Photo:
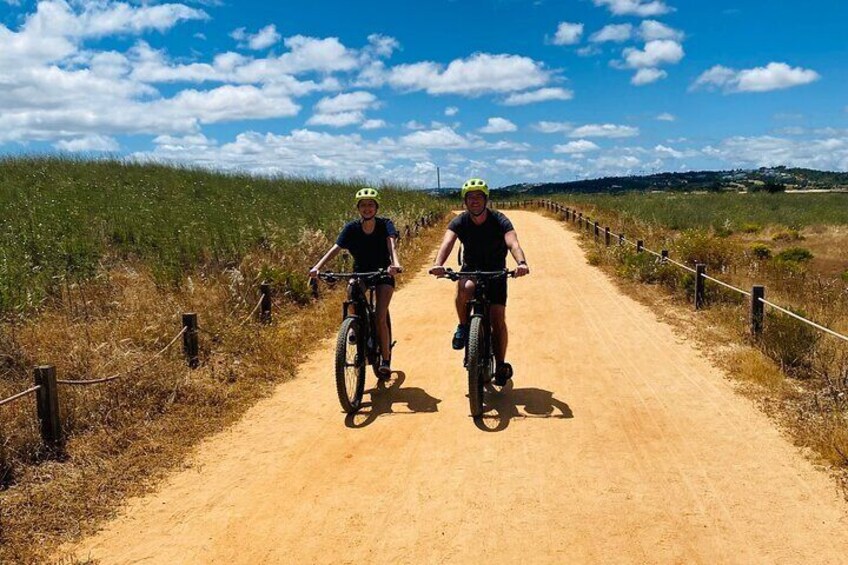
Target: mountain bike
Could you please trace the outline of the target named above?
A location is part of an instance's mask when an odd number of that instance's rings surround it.
[[[445,272],[445,278],[454,281],[465,279],[475,280],[475,289],[473,298],[467,302],[469,325],[468,337],[465,348],[464,365],[468,374],[468,393],[471,415],[476,418],[483,414],[484,408],[483,398],[485,385],[492,382],[496,366],[489,308],[490,302],[487,296],[488,282],[495,279],[514,276],[514,270],[456,272],[448,268]]]
[[[373,272],[349,273],[337,273],[329,272],[319,273],[318,277],[331,284],[341,279],[348,279],[347,296],[342,308],[342,321],[337,338],[335,356],[335,375],[338,397],[343,410],[348,413],[356,412],[360,408],[364,389],[366,365],[371,365],[376,376],[381,380],[386,379],[378,372],[382,355],[376,327],[375,290],[378,281],[387,275],[387,271],[380,270]],[[390,350],[393,346],[390,315],[387,314]]]

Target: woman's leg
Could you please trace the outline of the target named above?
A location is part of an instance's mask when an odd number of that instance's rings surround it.
[[[389,306],[393,293],[394,289],[391,285],[385,284],[381,284],[376,286],[376,301],[377,331],[383,358],[387,360],[391,360],[391,350],[390,337],[388,327],[388,314]]]

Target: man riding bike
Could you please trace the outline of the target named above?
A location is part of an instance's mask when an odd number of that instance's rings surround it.
[[[396,243],[399,235],[391,219],[377,216],[380,198],[377,189],[367,187],[359,190],[355,196],[356,207],[360,215],[360,219],[349,222],[344,226],[335,243],[309,272],[310,278],[316,278],[324,265],[330,261],[344,248],[354,257],[354,272],[371,272],[383,269],[387,271],[387,275],[378,280],[376,286],[376,300],[377,332],[383,356],[379,369],[381,376],[388,377],[391,373],[391,349],[389,341],[390,337],[388,326],[388,310],[395,286],[394,276],[402,270],[398,256]]]
[[[444,265],[458,237],[463,246],[462,271],[493,271],[506,269],[506,255],[508,250],[518,264],[514,275],[518,277],[529,274],[529,268],[511,221],[501,212],[488,209],[489,188],[483,179],[473,178],[464,183],[460,193],[467,211],[452,219],[447,229],[430,273],[441,278],[446,273]],[[498,386],[503,386],[512,376],[512,366],[505,361],[508,341],[508,331],[505,318],[505,310],[507,298],[507,282],[506,277],[492,280],[489,285],[490,311],[496,363],[495,381]],[[466,303],[474,297],[475,282],[468,279],[460,279],[457,286],[456,307],[459,322],[451,346],[456,350],[464,349],[468,335],[468,313]]]

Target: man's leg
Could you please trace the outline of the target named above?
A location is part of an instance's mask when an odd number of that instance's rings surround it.
[[[490,307],[490,315],[492,328],[493,332],[494,350],[496,362],[500,365],[504,363],[508,342],[508,331],[505,319],[505,306],[492,304]]]
[[[386,284],[379,284],[376,288],[376,314],[377,318],[376,322],[378,337],[382,353],[384,359],[391,360],[391,350],[390,337],[388,327],[388,311],[390,302],[393,295],[394,288],[390,285]]]

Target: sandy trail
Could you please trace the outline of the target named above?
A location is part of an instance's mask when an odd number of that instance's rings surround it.
[[[493,408],[478,426],[469,416],[461,354],[448,348],[455,321],[452,303],[453,285],[420,272],[395,297],[392,309],[396,340],[395,365],[399,372],[388,389],[373,390],[376,381],[369,374],[363,413],[347,420],[339,409],[332,380],[333,341],[329,340],[301,367],[300,376],[254,407],[238,425],[200,445],[190,469],[173,475],[156,494],[130,501],[119,518],[77,549],[77,554],[112,563],[428,563],[486,561],[513,562],[848,562],[848,509],[831,480],[802,457],[749,402],[735,394],[720,372],[648,309],[620,293],[598,270],[587,265],[574,235],[557,222],[530,212],[510,211],[534,272],[509,284],[510,359],[516,372],[514,388],[490,400]]]

